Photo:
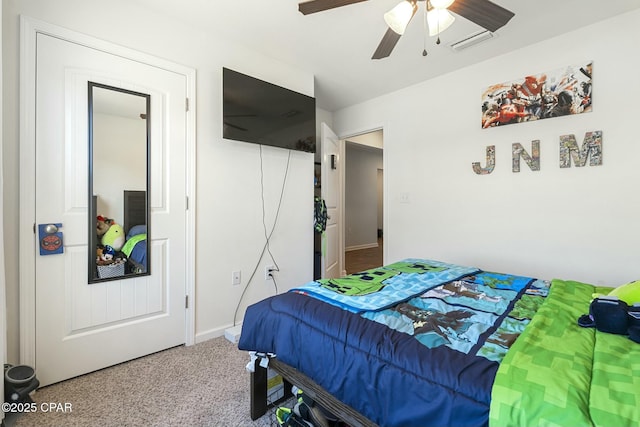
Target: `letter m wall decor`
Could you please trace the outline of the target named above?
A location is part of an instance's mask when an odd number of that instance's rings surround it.
[[[571,167],[571,159],[577,168],[585,166],[588,157],[590,166],[595,166],[602,165],[603,156],[602,153],[602,131],[595,131],[593,132],[587,132],[581,147],[578,146],[575,136],[573,134],[560,136],[560,168],[567,168]]]

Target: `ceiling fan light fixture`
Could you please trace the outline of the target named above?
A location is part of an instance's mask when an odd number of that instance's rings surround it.
[[[388,12],[384,14],[384,19],[390,29],[402,36],[407,26],[417,9],[417,5],[414,1],[404,0]]]
[[[435,8],[438,9],[444,9],[448,8],[451,4],[453,4],[455,0],[430,0],[431,5]]]
[[[444,31],[452,25],[455,20],[455,18],[448,10],[444,9],[437,9],[434,5],[434,9],[427,11],[427,19],[429,30],[429,35],[434,36],[438,35]]]

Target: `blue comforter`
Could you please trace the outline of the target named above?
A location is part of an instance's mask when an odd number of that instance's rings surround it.
[[[279,360],[301,371],[337,398],[380,425],[405,427],[446,426],[478,426],[487,424],[491,389],[499,363],[509,346],[526,325],[546,291],[546,283],[530,278],[488,272],[426,260],[411,259],[376,270],[380,280],[375,280],[373,270],[350,276],[353,280],[314,282],[287,293],[275,296],[247,307],[238,348],[276,354]],[[368,310],[349,299],[350,294],[359,300],[378,305]],[[397,292],[404,288],[398,284],[403,282],[408,292]]]

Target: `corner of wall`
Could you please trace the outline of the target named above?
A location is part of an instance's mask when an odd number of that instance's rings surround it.
[[[0,327],[0,356],[4,364],[7,360],[6,347],[6,311],[5,288],[4,250],[4,239],[0,239]],[[0,227],[4,226],[3,216],[4,202],[4,194],[2,190],[4,181],[0,174]],[[3,60],[0,54],[0,99],[3,99],[2,72],[2,68]],[[2,9],[0,6],[0,45],[2,45]],[[4,381],[0,381],[0,396],[4,396]],[[2,104],[0,104],[0,129],[3,129],[2,124]],[[0,420],[4,426],[4,412],[0,411]],[[0,132],[0,147],[3,147],[3,136]],[[3,161],[2,151],[0,149],[0,166]],[[4,170],[3,166],[1,169]]]

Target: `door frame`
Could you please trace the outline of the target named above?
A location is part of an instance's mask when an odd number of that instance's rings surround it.
[[[339,165],[341,174],[340,195],[342,202],[342,211],[340,228],[341,232],[341,255],[343,272],[342,275],[346,275],[345,256],[345,246],[346,242],[345,225],[346,214],[345,210],[346,176],[346,141],[350,138],[378,131],[383,131],[383,140],[386,139],[385,134],[388,132],[389,126],[386,122],[382,124],[375,125],[345,132],[339,135],[340,155],[343,160]],[[388,249],[389,245],[387,244],[388,216],[387,212],[388,208],[387,174],[383,174],[383,229],[385,232],[385,243],[383,246],[383,265],[388,261]],[[384,153],[385,150],[383,142],[383,171],[387,166],[387,157]]]
[[[20,363],[35,366],[36,334],[36,292],[35,275],[36,253],[35,216],[36,202],[35,197],[36,113],[35,97],[36,91],[36,42],[37,34],[44,34],[176,73],[186,76],[186,153],[186,187],[185,280],[185,290],[189,303],[186,309],[185,330],[185,345],[192,345],[195,341],[195,304],[193,300],[195,293],[195,253],[196,161],[195,112],[196,100],[196,73],[194,69],[134,50],[29,17],[20,15],[20,125],[19,129],[20,151],[20,210],[19,239],[20,341]]]

